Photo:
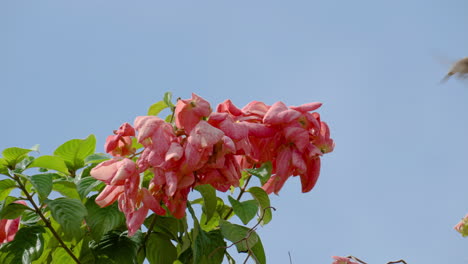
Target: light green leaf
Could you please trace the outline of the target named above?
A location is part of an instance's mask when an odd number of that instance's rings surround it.
[[[263,218],[261,222],[262,225],[265,225],[271,221],[272,217],[272,212],[270,206],[270,200],[268,195],[262,188],[258,187],[251,187],[248,191],[252,196],[258,203],[260,206],[260,218]]]
[[[84,199],[90,192],[94,190],[97,191],[99,185],[104,185],[104,183],[100,181],[99,181],[92,177],[84,177],[86,178],[82,178],[78,183],[77,187],[77,191],[82,199]]]
[[[90,155],[85,158],[85,162],[86,164],[93,163],[99,163],[110,159],[111,158],[107,155],[102,153],[95,153]]]
[[[14,181],[10,179],[3,179],[5,180],[0,180],[0,200],[4,200],[9,194],[11,191],[12,190],[17,187],[15,181]]]
[[[42,234],[45,230],[39,226],[32,226],[30,227],[24,227],[18,230],[13,241],[5,244],[0,248],[0,259],[2,264],[28,264],[35,260],[39,258],[43,251],[44,245],[44,240]]]
[[[8,148],[6,149],[2,152],[3,158],[6,163],[7,166],[12,169],[15,168],[16,164],[20,162],[26,157],[29,152],[34,151],[30,149],[26,149],[15,147],[11,147],[13,148]]]
[[[166,92],[164,95],[163,100],[166,104],[168,106],[172,108],[174,107],[174,104],[172,102],[172,93],[170,92]]]
[[[167,237],[161,234],[157,233],[151,233],[146,243],[146,256],[150,264],[172,264],[177,258],[177,250],[176,248]]]
[[[69,172],[64,160],[61,157],[57,156],[52,156],[44,155],[46,156],[41,156],[35,159],[29,166],[30,168],[35,167],[44,168],[50,170],[55,170],[62,173],[69,174]]]
[[[51,255],[52,262],[49,264],[54,264],[75,263],[75,262],[71,256],[69,255],[65,249],[61,247],[56,247],[58,248],[55,248]]]
[[[258,210],[258,205],[257,201],[253,200],[243,201],[245,202],[240,202],[236,200],[230,196],[228,196],[228,198],[232,206],[234,212],[241,220],[244,225],[248,224],[248,222],[254,218]]]
[[[168,106],[164,101],[160,101],[156,103],[155,103],[149,107],[147,115],[153,116],[157,116],[160,112],[168,107]]]
[[[58,192],[67,197],[72,198],[79,199],[81,198],[77,190],[77,188],[74,182],[69,181],[65,179],[58,179],[53,181],[53,190]]]
[[[53,217],[60,225],[64,233],[67,238],[76,238],[78,241],[82,234],[81,225],[85,216],[87,215],[87,211],[83,204],[77,199],[63,198],[58,198],[54,200],[47,200],[46,203],[51,211]]]
[[[100,241],[102,236],[108,232],[124,224],[125,224],[125,218],[122,212],[120,212],[116,203],[106,207],[102,208],[98,206],[95,202],[95,196],[88,199],[85,205],[88,212],[88,214],[85,218],[87,224],[91,232],[92,238],[96,241]]]
[[[269,161],[262,164],[261,167],[253,169],[246,169],[247,172],[259,178],[262,185],[264,185],[268,180],[271,176],[272,168],[272,163]]]
[[[209,221],[213,215],[216,210],[217,204],[217,200],[216,191],[211,185],[207,184],[203,185],[200,185],[194,188],[202,195],[204,201],[203,206],[203,211],[206,215],[205,223]]]
[[[30,177],[30,181],[37,192],[40,198],[40,199],[45,200],[51,192],[52,190],[52,184],[53,174],[37,174],[39,175],[34,175]]]
[[[69,170],[73,172],[85,166],[85,158],[94,153],[95,150],[96,140],[94,135],[90,135],[85,139],[73,139],[66,142],[60,146],[54,151],[54,155],[61,157],[65,162]]]
[[[231,223],[227,221],[221,220],[220,223],[220,227],[223,237],[235,244],[236,248],[237,248],[238,252],[246,252],[254,246],[259,240],[259,238],[255,231],[249,229],[249,228],[239,225]]]

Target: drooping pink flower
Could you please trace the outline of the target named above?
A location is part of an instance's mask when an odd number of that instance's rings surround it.
[[[359,263],[352,261],[350,258],[337,256],[332,256],[332,257],[335,261],[331,264],[359,264]]]
[[[0,245],[11,241],[13,240],[19,228],[19,225],[21,217],[17,217],[19,218],[11,219],[0,219]],[[27,204],[23,201],[16,201],[15,203],[26,205]]]
[[[132,146],[132,141],[131,137],[135,136],[135,131],[133,127],[127,123],[123,123],[119,129],[114,131],[114,135],[110,135],[107,139],[104,147],[106,152],[116,157],[122,157],[132,154],[136,151]]]
[[[191,132],[191,131],[198,123],[202,119],[209,116],[212,111],[210,105],[206,100],[198,96],[192,92],[192,98],[184,100],[179,100],[176,105],[175,112],[175,123],[178,128],[186,131],[187,134]]]
[[[105,161],[101,163],[94,168],[90,172],[91,176],[98,180],[102,181],[109,185],[123,185],[126,179],[130,177],[138,177],[138,173],[136,165],[132,160],[125,158],[123,159],[113,159]]]

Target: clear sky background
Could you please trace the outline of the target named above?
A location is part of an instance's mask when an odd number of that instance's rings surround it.
[[[171,91],[175,97],[190,98],[192,91],[208,100],[213,108],[228,97],[240,108],[254,99],[271,104],[280,100],[291,106],[319,100],[324,103],[320,111],[323,120],[329,123],[336,146],[334,153],[325,155],[319,181],[311,193],[301,194],[299,178],[290,179],[278,196],[272,196],[272,205],[277,208],[272,222],[259,230],[269,263],[289,263],[288,250],[294,263],[332,263],[330,256],[351,254],[373,264],[404,258],[409,264],[428,263],[468,263],[468,239],[464,239],[451,228],[468,212],[468,83],[453,79],[442,86],[438,83],[451,65],[440,62],[440,57],[455,60],[468,55],[468,0],[323,1],[204,1],[87,1],[42,1],[0,1],[0,149],[13,146],[24,147],[41,144],[41,154],[51,154],[56,147],[67,140],[95,134],[98,139],[98,151],[103,152],[104,139],[124,122],[132,123],[136,116],[145,114],[151,104],[161,99],[164,92]]]

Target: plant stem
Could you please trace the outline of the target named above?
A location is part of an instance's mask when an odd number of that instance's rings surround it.
[[[35,202],[32,196],[30,195],[25,186],[21,180],[17,175],[14,175],[14,180],[18,183],[19,187],[24,193],[29,202],[31,203],[34,208],[34,210],[40,217],[44,222],[46,226],[64,249],[72,258],[77,264],[81,264],[81,263],[71,250],[64,242],[53,227],[52,226],[49,220],[45,217],[40,208]]]
[[[247,179],[244,185],[241,189],[239,194],[236,199],[238,201],[240,201],[240,199],[245,192],[246,190],[246,188],[252,176],[251,174]],[[226,220],[228,219],[233,211],[233,210],[232,206],[231,208],[223,219]]]

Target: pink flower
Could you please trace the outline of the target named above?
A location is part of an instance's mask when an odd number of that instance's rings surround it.
[[[91,176],[99,180],[104,182],[109,185],[123,185],[126,179],[130,177],[139,177],[137,170],[136,164],[131,160],[126,158],[124,159],[113,159],[105,161],[101,163],[94,168],[90,172]]]
[[[193,93],[192,94],[192,98],[185,100],[179,100],[176,105],[175,112],[175,123],[178,128],[186,131],[186,133],[190,133],[191,131],[198,123],[203,118],[208,117],[212,111],[210,105],[207,101]]]
[[[346,257],[334,256],[331,257],[335,260],[332,264],[360,264],[356,262],[355,262],[350,259]]]
[[[0,222],[0,245],[11,241],[13,240],[19,228],[20,218],[22,217],[19,217],[15,219],[1,219]],[[14,203],[19,203],[25,205],[27,204],[23,201],[17,201]]]
[[[132,146],[132,141],[131,137],[135,136],[135,131],[133,127],[128,123],[124,123],[119,129],[114,131],[114,135],[108,136],[105,144],[105,148],[106,152],[114,156],[119,157],[126,156],[134,153],[135,149]]]

